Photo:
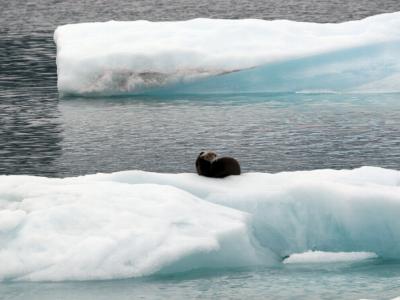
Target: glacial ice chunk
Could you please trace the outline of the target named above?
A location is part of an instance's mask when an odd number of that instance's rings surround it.
[[[260,264],[260,262],[247,230],[248,215],[243,212],[204,201],[184,191],[171,186],[155,184],[127,184],[115,182],[88,182],[83,178],[63,179],[11,176],[2,176],[0,180],[0,280],[10,279],[17,280],[48,280],[53,281],[106,279],[134,277],[148,275],[161,271],[165,267],[176,272],[198,267],[215,266],[236,266]],[[181,265],[186,259],[186,265]]]
[[[309,251],[302,253],[296,253],[292,254],[288,257],[283,260],[283,263],[288,264],[311,263],[327,263],[348,262],[352,262],[364,260],[369,259],[377,258],[377,254],[370,252],[335,252],[313,251]]]
[[[205,178],[194,174],[164,174],[139,171],[128,171],[60,179],[28,176],[0,176],[0,280],[84,280],[124,278],[185,271],[202,268],[218,268],[261,265],[266,266],[279,265],[285,257],[312,250],[315,256],[321,252],[372,252],[383,259],[400,259],[400,171],[370,167],[351,170],[323,170],[276,173],[247,173],[222,179]]]
[[[323,24],[278,20],[270,21],[251,19],[235,20],[205,19],[171,22],[151,22],[147,21],[88,23],[63,25],[57,28],[54,35],[57,48],[58,90],[63,95],[159,94],[255,92],[295,92],[305,90],[315,90],[373,92],[398,92],[400,68],[400,12],[369,17],[365,19],[336,24]]]

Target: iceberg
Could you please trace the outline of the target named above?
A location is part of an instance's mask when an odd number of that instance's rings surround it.
[[[61,25],[55,30],[54,37],[57,48],[58,91],[62,95],[79,95],[168,94],[246,93],[319,91],[342,92],[399,92],[400,66],[400,12],[377,15],[356,21],[334,24],[324,24],[277,20],[270,21],[253,19],[232,20],[214,19],[196,19],[185,21],[164,22],[134,21],[115,21]]]
[[[279,266],[287,260],[339,261],[379,257],[383,259],[400,259],[400,171],[371,167],[350,170],[320,170],[276,173],[247,173],[222,179],[207,178],[192,174],[167,174],[138,171],[126,171],[108,174],[98,174],[69,178],[51,178],[13,175],[0,177],[0,280],[46,281],[116,279],[188,271],[193,269],[253,266]]]

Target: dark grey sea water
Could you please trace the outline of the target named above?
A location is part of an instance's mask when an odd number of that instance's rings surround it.
[[[164,99],[129,98],[95,99],[59,99],[56,87],[55,47],[52,37],[55,26],[69,23],[93,21],[146,19],[151,20],[178,20],[198,17],[285,19],[319,22],[337,22],[362,18],[370,15],[400,10],[400,2],[396,0],[374,1],[211,1],[35,1],[7,1],[1,0],[0,17],[0,174],[30,174],[48,176],[62,176],[133,169],[168,172],[193,172],[193,161],[200,149],[213,149],[239,158],[245,171],[272,171],[326,168],[349,168],[365,165],[373,165],[398,169],[400,165],[400,100],[398,95],[253,95]]]
[[[28,174],[56,177],[134,169],[162,172],[194,172],[194,158],[201,149],[211,149],[239,158],[244,171],[266,171],[271,172],[327,168],[350,168],[369,165],[400,169],[400,94],[292,94],[204,96],[168,98],[133,97],[90,99],[59,99],[56,86],[55,46],[53,42],[53,32],[58,25],[77,22],[144,19],[153,20],[179,20],[199,17],[285,19],[314,22],[341,22],[386,12],[400,11],[400,1],[340,0],[288,0],[211,1],[207,0],[143,1],[97,1],[93,0],[71,1],[44,0],[28,1],[0,1],[0,174]],[[241,269],[212,271],[204,270],[166,276],[110,281],[46,283],[0,282],[0,299],[203,299],[390,299],[400,295],[400,273],[399,262],[379,260],[348,264],[285,266],[278,268]]]

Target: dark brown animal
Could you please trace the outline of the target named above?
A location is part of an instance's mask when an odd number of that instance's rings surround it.
[[[241,171],[239,162],[235,159],[231,157],[224,157],[218,158],[216,153],[212,151],[202,151],[196,160],[196,169],[198,174],[202,176],[217,178],[222,178],[226,177],[230,175],[240,175]]]

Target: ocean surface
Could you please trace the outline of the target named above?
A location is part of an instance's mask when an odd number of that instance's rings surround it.
[[[271,1],[151,1],[10,1],[0,0],[0,174],[24,174],[52,177],[61,177],[135,169],[147,171],[177,173],[194,171],[194,160],[201,150],[208,149],[239,158],[244,172],[272,172],[319,169],[323,168],[348,169],[366,165],[400,169],[400,94],[333,94],[327,93],[243,94],[173,97],[145,97],[59,98],[57,90],[56,48],[53,39],[54,30],[59,25],[82,22],[116,20],[181,20],[200,17],[215,18],[242,18],[283,19],[312,22],[340,22],[358,19],[381,13],[400,11],[399,0],[369,1]],[[400,265],[398,261],[374,260],[354,263],[284,266],[277,268],[249,268],[214,270],[202,270],[185,273],[125,280],[82,282],[37,283],[8,281],[0,283],[0,299],[159,299],[163,298],[184,299],[196,298],[265,299],[390,299],[400,295]]]
[[[78,3],[66,1],[1,1],[0,38],[0,174],[27,174],[57,177],[132,169],[161,172],[194,172],[194,159],[202,149],[212,149],[222,154],[234,156],[240,159],[244,171],[272,172],[326,168],[350,168],[366,165],[371,165],[398,169],[400,165],[400,106],[399,95],[333,95],[325,94],[231,95],[208,97],[151,99],[136,97],[92,99],[59,99],[56,84],[55,46],[52,34],[58,25],[81,22],[116,20],[180,20],[198,17],[284,19],[313,22],[338,22],[358,19],[379,13],[400,11],[399,1],[218,1],[214,3],[207,1],[82,1]]]
[[[0,284],[0,295],[5,299],[21,299],[44,300],[57,299],[61,300],[74,299],[78,300],[91,299],[251,299],[370,299],[391,299],[399,295],[399,271],[400,265],[397,261],[377,261],[345,264],[325,265],[311,265],[293,266],[281,268],[242,268],[219,270],[205,270],[166,276],[158,276],[136,279],[85,282],[29,283],[13,282]]]

